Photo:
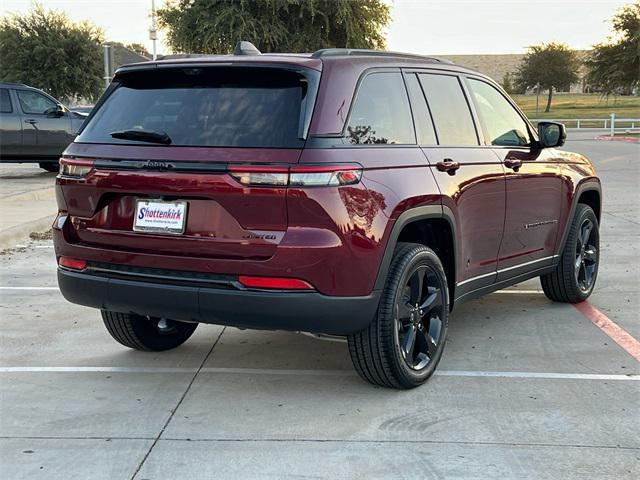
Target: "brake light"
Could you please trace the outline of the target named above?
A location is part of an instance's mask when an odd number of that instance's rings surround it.
[[[75,159],[61,158],[59,161],[60,166],[59,173],[61,176],[77,178],[84,178],[94,169],[94,161],[89,159]]]
[[[229,174],[240,183],[247,186],[253,185],[256,186],[286,186],[288,182],[288,168],[277,166],[235,166],[230,169]]]
[[[278,289],[287,290],[312,290],[313,288],[310,284],[300,279],[272,277],[266,277],[242,276],[239,276],[239,282],[244,286],[250,288]]]
[[[292,166],[289,181],[289,186],[301,186],[305,187],[320,186],[337,186],[357,184],[360,180],[362,175],[362,170],[359,166],[353,165],[331,165],[327,166]]]
[[[59,266],[75,270],[84,270],[87,266],[87,262],[83,260],[80,260],[67,257],[61,256],[58,261]]]
[[[279,166],[257,166],[247,165],[230,167],[229,174],[240,183],[247,186],[313,187],[353,185],[359,182],[362,176],[362,168],[358,165],[316,165],[294,166],[290,168]]]

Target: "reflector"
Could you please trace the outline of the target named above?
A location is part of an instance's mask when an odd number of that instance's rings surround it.
[[[278,289],[291,290],[312,290],[313,288],[310,284],[302,280],[290,278],[267,277],[241,276],[239,278],[240,283],[246,287],[253,288]]]
[[[87,262],[83,260],[80,260],[62,256],[58,261],[59,266],[75,270],[84,270],[87,266]]]

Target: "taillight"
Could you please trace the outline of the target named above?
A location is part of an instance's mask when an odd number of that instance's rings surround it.
[[[318,186],[337,186],[357,184],[360,180],[362,175],[362,170],[359,166],[351,165],[331,165],[327,166],[292,166],[289,181],[289,186],[296,186],[309,187]]]
[[[75,270],[84,270],[87,266],[87,262],[83,260],[75,259],[68,257],[61,256],[58,261],[59,266]]]
[[[61,158],[59,161],[60,166],[59,173],[61,176],[77,178],[84,178],[94,169],[94,161],[87,159],[75,159]]]
[[[293,166],[290,168],[278,166],[258,166],[246,165],[229,167],[229,174],[240,183],[247,186],[273,186],[312,187],[352,185],[358,183],[362,176],[362,168],[358,165],[343,165]]]
[[[286,186],[288,182],[288,168],[277,166],[235,166],[229,168],[229,174],[237,181],[243,185],[250,186]]]
[[[313,288],[310,284],[302,280],[293,278],[269,277],[242,276],[239,276],[239,282],[244,286],[250,288],[270,289],[291,290],[312,290]]]

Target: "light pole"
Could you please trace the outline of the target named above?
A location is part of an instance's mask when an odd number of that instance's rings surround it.
[[[153,58],[154,62],[157,58],[157,53],[156,44],[157,40],[156,21],[155,4],[155,0],[151,0],[152,9],[151,18],[151,26],[149,32],[149,37],[152,41],[152,50]]]
[[[112,46],[107,43],[103,44],[104,66],[104,75],[105,89],[108,88],[111,80],[112,68]]]

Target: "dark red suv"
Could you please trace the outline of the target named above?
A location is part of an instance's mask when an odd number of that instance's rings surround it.
[[[59,286],[68,301],[101,309],[106,329],[122,345],[142,350],[165,350],[184,343],[200,322],[250,328],[296,330],[347,336],[349,349],[356,371],[371,383],[400,389],[418,386],[432,374],[443,352],[450,310],[457,303],[539,275],[546,295],[555,301],[578,302],[590,296],[597,274],[601,188],[591,164],[581,155],[556,150],[567,135],[561,123],[540,123],[536,130],[500,87],[482,74],[435,58],[375,51],[328,49],[305,55],[262,54],[243,41],[232,55],[151,62],[122,67],[73,144],[64,152],[56,188],[59,213],[54,225]]]

